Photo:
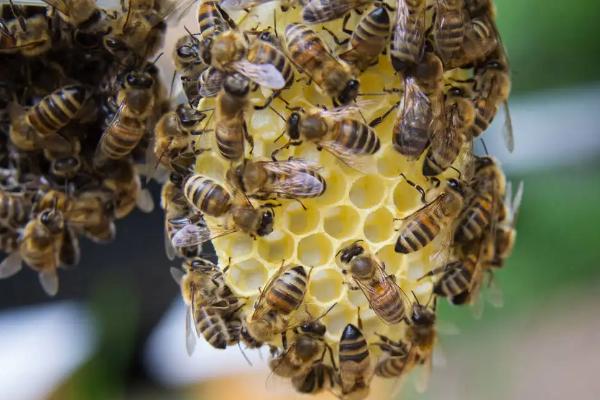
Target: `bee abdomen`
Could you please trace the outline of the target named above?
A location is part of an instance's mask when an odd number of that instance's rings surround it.
[[[244,155],[243,127],[240,125],[239,127],[227,126],[219,122],[215,127],[215,131],[217,146],[220,154],[227,160],[238,160]]]
[[[340,368],[342,369],[343,364],[349,363],[361,363],[369,358],[369,351],[367,342],[361,331],[352,324],[348,324],[345,328],[340,339],[339,346],[339,356]]]
[[[384,295],[380,297],[379,301],[382,307],[378,307],[378,314],[387,324],[395,324],[401,322],[405,316],[405,306],[403,301],[398,292],[395,290],[393,285],[389,285]]]
[[[267,296],[266,301],[268,305],[284,314],[288,314],[297,309],[303,301],[306,290],[308,277],[303,266],[297,266],[286,271],[276,280]]]
[[[221,32],[223,32],[229,29],[226,22],[223,17],[216,1],[207,1],[205,2],[201,2],[199,6],[197,15],[199,30],[202,36],[211,35],[215,35]]]
[[[232,331],[227,325],[224,319],[220,314],[217,308],[209,306],[205,307],[200,307],[195,317],[197,325],[198,331],[202,333],[207,342],[217,349],[224,349],[228,345],[236,342],[236,337],[232,335]]]
[[[444,273],[434,285],[433,292],[438,295],[445,297],[451,297],[459,295],[469,287],[470,282],[472,275],[470,271],[460,262],[456,262],[447,266],[448,270]]]
[[[467,211],[459,223],[454,238],[456,242],[463,243],[470,241],[481,236],[484,230],[491,223],[492,199],[488,196],[479,195],[471,204],[468,208]]]
[[[315,365],[304,375],[297,376],[292,378],[292,383],[295,389],[301,393],[317,393],[323,390],[329,389],[335,386],[335,373],[332,367],[321,363]]]
[[[412,159],[418,158],[423,152],[429,142],[429,130],[424,127],[409,124],[403,120],[394,126],[393,137],[392,139],[394,148],[401,154]]]
[[[53,133],[65,126],[74,118],[82,107],[87,96],[87,92],[83,86],[71,85],[62,88],[45,97],[28,112],[27,117],[28,122],[40,133],[45,135]]]
[[[346,119],[339,122],[339,133],[336,139],[337,142],[357,154],[375,154],[380,148],[380,141],[375,131],[368,126],[356,120],[350,119]]]
[[[189,203],[199,210],[211,216],[218,217],[228,211],[231,205],[231,196],[223,187],[210,179],[197,174],[189,177],[184,184],[184,194]]]
[[[406,228],[402,230],[395,246],[395,251],[404,254],[415,252],[421,249],[431,242],[438,234],[440,232],[441,228],[439,221],[432,216],[428,215],[419,220],[412,221]]]
[[[375,375],[384,378],[391,378],[398,377],[402,375],[407,365],[407,357],[401,356],[391,356],[381,360],[375,367]]]
[[[292,23],[287,26],[285,31],[286,43],[291,59],[303,69],[310,71],[318,70],[322,66],[322,61],[319,57],[327,52],[324,44],[314,31],[302,24]]]
[[[121,116],[115,124],[107,128],[108,130],[106,134],[101,137],[100,148],[103,155],[111,159],[120,159],[128,155],[135,148],[142,138],[146,131],[143,123],[137,119]]]

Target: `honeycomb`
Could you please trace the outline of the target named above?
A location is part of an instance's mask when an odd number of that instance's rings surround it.
[[[393,275],[404,293],[407,307],[417,299],[420,304],[427,304],[432,297],[434,278],[418,279],[440,265],[441,256],[448,253],[447,243],[440,236],[420,251],[410,254],[401,254],[393,251],[400,219],[410,215],[423,206],[420,194],[402,175],[426,190],[428,200],[433,199],[433,183],[421,173],[426,152],[417,160],[411,161],[394,150],[392,143],[392,128],[397,114],[394,110],[375,130],[382,144],[377,153],[368,157],[368,165],[364,169],[350,167],[327,151],[319,151],[314,143],[308,142],[281,150],[276,157],[281,161],[291,157],[304,159],[321,166],[320,172],[327,182],[327,190],[319,197],[302,200],[302,204],[292,199],[276,199],[274,231],[269,235],[255,238],[239,231],[212,240],[221,267],[229,265],[224,279],[236,295],[246,300],[242,315],[250,315],[261,290],[278,271],[283,262],[287,265],[301,264],[311,271],[304,303],[291,317],[296,324],[325,313],[321,321],[327,326],[326,339],[336,353],[341,334],[347,324],[356,324],[360,317],[363,333],[369,343],[379,342],[378,334],[391,336],[395,340],[404,339],[406,324],[387,325],[371,310],[364,293],[350,288],[351,278],[344,275],[338,252],[355,241],[362,240],[368,249],[385,263],[386,272]],[[299,72],[295,71],[296,84],[280,93],[285,102],[275,97],[271,105],[273,109],[245,110],[245,120],[255,143],[251,154],[247,144],[245,157],[255,160],[270,160],[272,152],[285,144],[286,118],[296,106],[305,110],[322,105],[332,107],[330,98],[324,95]],[[383,114],[401,99],[402,94],[390,89],[402,89],[403,81],[395,72],[387,55],[381,54],[377,65],[359,75],[361,88],[358,100],[360,111],[352,116],[367,123]],[[241,31],[275,29],[281,41],[288,23],[301,21],[301,6],[282,12],[278,2],[268,2],[245,12],[229,12]],[[194,172],[215,180],[233,192],[225,177],[232,163],[221,157],[217,149],[213,133],[198,147],[215,149],[198,154]],[[322,27],[326,27],[343,38],[342,19],[310,26],[338,54],[343,50]],[[464,145],[454,165],[437,178],[456,178],[460,171],[465,171],[472,149],[469,143]],[[262,104],[271,92],[262,88],[250,94],[253,104]],[[203,98],[198,105],[198,110],[213,110],[215,103],[213,98]],[[224,225],[224,219],[205,216],[207,225],[211,228]],[[464,76],[464,71],[452,70],[444,72],[447,79]],[[371,345],[369,349],[374,362],[380,356],[381,350]],[[361,16],[353,12],[347,26],[355,26]],[[279,334],[270,345],[281,348]],[[204,127],[213,129],[213,120]],[[262,202],[253,200],[254,207]]]

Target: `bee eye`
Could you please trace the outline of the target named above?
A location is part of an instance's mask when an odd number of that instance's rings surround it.
[[[50,222],[50,211],[44,211],[40,216],[40,221],[43,223],[41,224],[48,225]]]

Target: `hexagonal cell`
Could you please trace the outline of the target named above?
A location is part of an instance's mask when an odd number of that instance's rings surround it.
[[[280,230],[275,230],[269,235],[262,237],[257,240],[258,253],[264,260],[275,263],[280,262],[293,256],[294,246],[294,240],[292,236]]]
[[[258,292],[258,289],[264,285],[267,279],[268,275],[267,269],[262,263],[255,259],[251,258],[244,261],[232,264],[228,272],[229,279],[232,285],[244,294],[248,295],[252,295]]]
[[[208,177],[220,182],[224,182],[227,167],[224,162],[215,155],[209,152],[205,152],[197,157],[196,167],[196,171],[201,174]]]
[[[347,306],[343,304],[338,304],[323,318],[324,322],[327,327],[327,333],[329,337],[333,340],[339,340],[342,332],[345,327],[349,322],[356,323],[356,313],[355,309]]]
[[[405,181],[399,182],[394,189],[393,196],[393,200],[399,215],[397,217],[402,218],[410,214],[414,210],[419,208],[424,205],[421,200],[421,196],[419,192]]]
[[[310,232],[314,230],[320,222],[320,215],[317,207],[308,207],[305,211],[298,202],[291,202],[286,207],[282,213],[280,213],[282,219],[283,217],[284,224],[291,233],[298,235],[302,235]]]
[[[382,202],[386,194],[386,182],[381,177],[374,175],[366,175],[353,182],[349,194],[350,201],[357,207],[362,209],[374,207]]]
[[[325,178],[327,185],[326,191],[319,197],[314,200],[320,205],[332,204],[342,199],[346,196],[347,178],[343,172],[337,167],[328,164],[328,167],[320,171],[323,177]]]
[[[347,292],[347,297],[351,304],[362,309],[366,309],[370,306],[367,299],[363,292],[359,289],[360,290],[352,290],[348,289]],[[352,282],[352,279],[350,279],[349,282]]]
[[[313,266],[318,266],[323,265],[328,262],[332,258],[333,254],[331,239],[326,235],[322,233],[316,233],[300,240],[297,247],[297,257],[303,265],[308,267]]]
[[[351,237],[356,231],[360,222],[360,214],[350,206],[338,206],[338,207],[327,209],[324,214],[323,226],[326,233],[337,239],[341,239]]]
[[[253,250],[255,240],[248,235],[242,232],[234,232],[234,233],[218,238],[214,239],[213,243],[218,252],[226,254],[234,260],[248,256]],[[227,260],[222,261],[227,263]]]
[[[309,287],[309,292],[315,300],[321,303],[328,303],[337,299],[343,294],[343,275],[338,271],[331,268],[325,268],[323,269],[318,269],[311,272]]]
[[[382,207],[371,213],[366,218],[363,229],[365,237],[372,242],[381,242],[390,239],[394,234],[394,223],[393,219],[394,217],[390,211],[386,208]]]
[[[394,251],[394,244],[385,246],[379,250],[376,254],[379,259],[385,264],[385,268],[388,273],[392,273],[398,275],[399,273],[403,273],[406,266],[405,262],[406,262],[404,255]]]

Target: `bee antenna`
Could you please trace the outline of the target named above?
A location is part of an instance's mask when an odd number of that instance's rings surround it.
[[[153,65],[157,63],[160,58],[164,55],[164,52],[160,52],[162,53],[159,53],[155,59],[150,63],[153,64]]]
[[[15,19],[16,17],[21,28],[25,33],[26,30],[26,25],[23,16],[19,15],[20,13],[21,12],[17,13],[17,7],[14,5],[13,0],[9,0],[9,3],[11,11],[15,17]]]
[[[246,361],[250,366],[253,366],[252,362],[250,360],[241,346],[240,342],[238,341],[237,345],[242,355]]]
[[[489,156],[489,153],[485,142],[483,138],[480,138],[481,143],[483,147],[485,155],[488,156]]]
[[[419,301],[417,296],[416,296],[415,292],[411,290],[411,292],[415,300],[418,305],[421,305]]]

